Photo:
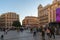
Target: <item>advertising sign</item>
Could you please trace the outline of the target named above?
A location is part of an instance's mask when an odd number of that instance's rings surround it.
[[[60,22],[60,8],[57,8],[56,11],[56,22]]]

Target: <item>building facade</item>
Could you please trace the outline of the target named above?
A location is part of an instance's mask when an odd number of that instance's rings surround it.
[[[8,12],[3,14],[0,16],[0,25],[1,23],[0,27],[5,28],[12,28],[13,26],[12,27],[13,21],[19,21],[19,15],[13,12]]]
[[[52,4],[49,4],[44,7],[40,4],[38,7],[38,13],[39,25],[42,26],[43,26],[51,22],[55,22],[56,20],[56,9],[59,8],[60,8],[60,0],[53,0]]]
[[[27,16],[27,18],[26,16],[24,20],[23,18],[22,25],[25,27],[38,27],[38,18],[33,16]]]

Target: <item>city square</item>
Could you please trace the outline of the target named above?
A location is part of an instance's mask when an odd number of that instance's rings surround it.
[[[36,36],[33,36],[32,32],[31,34],[29,30],[25,30],[22,32],[17,32],[16,30],[14,31],[10,31],[6,34],[5,35],[4,32],[0,32],[0,37],[2,33],[3,34],[4,34],[4,39],[5,40],[42,40],[41,34],[39,33],[38,32]],[[56,35],[56,39],[51,38],[53,39],[51,40],[60,40],[60,35]],[[47,40],[49,40],[47,36],[44,38]],[[1,40],[1,39],[0,38],[0,40]]]
[[[1,8],[0,13],[0,40],[60,40],[60,0],[46,0],[48,1],[44,0],[0,0],[0,10]]]

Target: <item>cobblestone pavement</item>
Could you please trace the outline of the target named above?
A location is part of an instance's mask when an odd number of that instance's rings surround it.
[[[5,40],[42,40],[41,34],[39,33],[38,32],[36,36],[32,36],[34,35],[27,30],[26,30],[22,32],[12,31],[10,31],[6,34],[5,35],[4,32],[0,32],[0,37],[3,33],[4,34],[4,39]],[[51,40],[60,40],[60,36],[56,36],[56,38],[55,39],[51,38]],[[45,38],[47,40],[49,40],[47,36],[47,34]],[[0,38],[0,40],[1,40],[1,39]]]

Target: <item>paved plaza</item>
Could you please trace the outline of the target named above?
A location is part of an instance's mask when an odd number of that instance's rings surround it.
[[[4,34],[4,39],[5,40],[42,40],[40,33],[36,33],[38,34],[36,36],[32,36],[34,35],[28,31],[30,30],[24,30],[23,32],[11,31],[10,31],[6,34],[5,35],[3,31],[2,33],[0,30],[0,36],[3,34]],[[60,40],[60,36],[56,36],[56,39],[51,38],[53,39],[50,40]],[[44,38],[47,40],[49,40],[47,36]],[[1,40],[1,39],[0,38],[0,40]]]

